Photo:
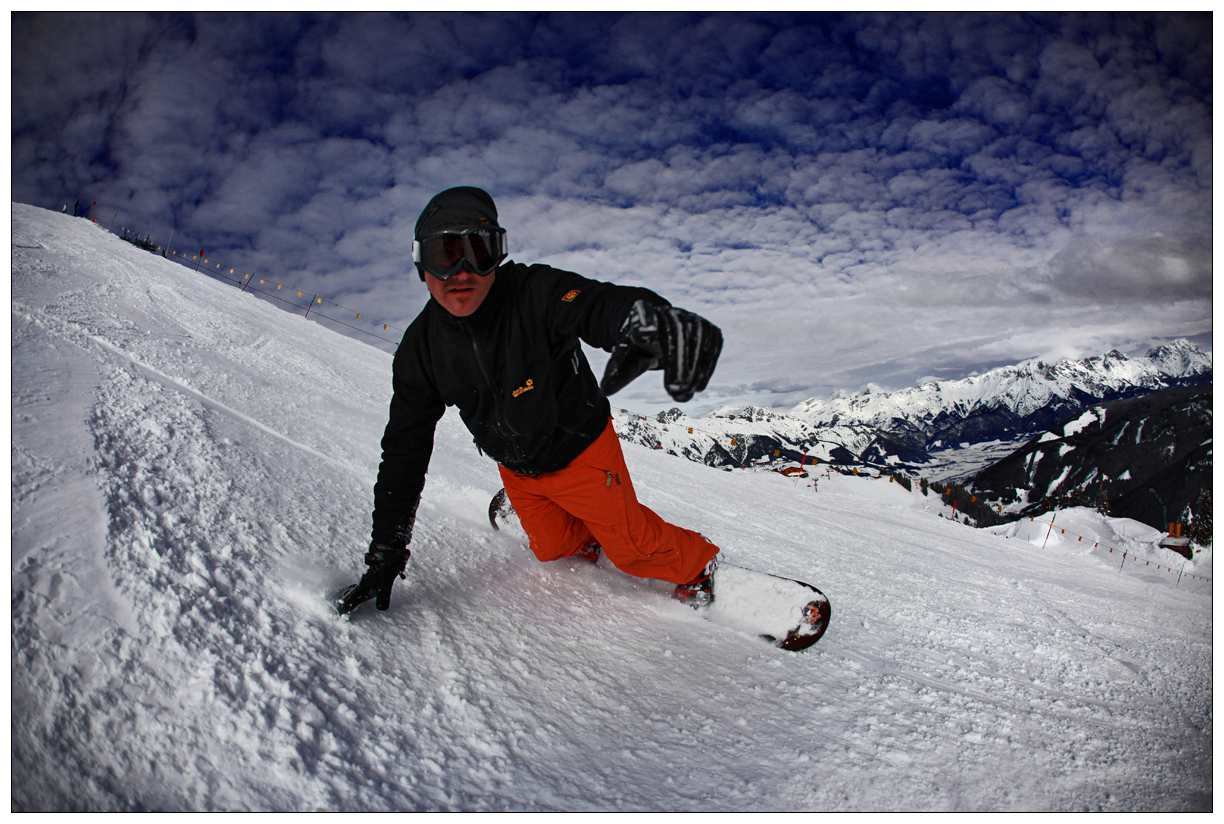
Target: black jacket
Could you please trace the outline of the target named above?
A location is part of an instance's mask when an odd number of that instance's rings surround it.
[[[434,429],[447,406],[455,405],[480,450],[514,473],[537,474],[564,468],[600,435],[609,422],[610,406],[584,356],[578,339],[611,352],[634,302],[641,299],[662,307],[670,304],[651,290],[603,283],[544,265],[529,266],[508,262],[497,270],[493,286],[478,311],[466,318],[453,317],[432,298],[406,331],[395,356],[389,419],[382,442],[383,455],[374,491],[373,542],[394,546],[407,545],[433,447]]]

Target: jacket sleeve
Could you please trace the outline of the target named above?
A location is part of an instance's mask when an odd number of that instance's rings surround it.
[[[394,392],[390,406],[389,417],[382,441],[382,457],[374,490],[372,542],[392,547],[405,547],[409,543],[433,447],[436,425],[445,410],[445,404],[431,393],[406,381],[407,364],[397,358],[393,380]]]
[[[575,273],[544,266],[532,267],[529,280],[533,287],[541,290],[538,298],[544,306],[552,334],[557,339],[577,337],[592,346],[611,352],[619,340],[621,329],[634,303],[639,299],[660,307],[671,306],[668,300],[645,288],[624,286],[589,279]]]

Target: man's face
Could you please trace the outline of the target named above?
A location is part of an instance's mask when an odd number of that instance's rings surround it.
[[[429,293],[447,312],[456,317],[466,317],[476,312],[488,294],[495,279],[496,271],[482,277],[465,269],[445,280],[439,279],[425,271],[425,280]]]

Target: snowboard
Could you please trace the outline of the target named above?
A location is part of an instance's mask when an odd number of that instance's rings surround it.
[[[713,602],[696,609],[702,617],[716,624],[757,636],[782,649],[799,652],[810,647],[822,637],[831,620],[831,605],[827,596],[811,584],[755,570],[725,561],[720,558],[714,577]],[[495,530],[505,529],[526,541],[526,536],[503,488],[491,499],[488,519]]]

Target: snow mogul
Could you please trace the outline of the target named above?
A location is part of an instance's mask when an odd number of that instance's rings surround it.
[[[372,540],[364,559],[368,568],[359,583],[340,591],[335,606],[342,615],[373,597],[379,610],[387,610],[395,577],[404,577],[414,523],[433,447],[436,424],[448,406],[455,405],[481,452],[497,461],[505,490],[530,540],[530,549],[541,562],[575,557],[597,563],[601,553],[626,574],[676,583],[675,598],[696,607],[711,602],[718,547],[696,532],[669,523],[638,501],[611,419],[609,398],[647,370],[662,370],[666,391],[681,404],[706,388],[722,348],[721,330],[703,318],[674,306],[650,290],[601,282],[542,264],[528,265],[507,261],[507,239],[492,198],[480,188],[460,187],[440,192],[426,206],[415,226],[412,258],[431,298],[404,334],[393,362],[393,393],[374,493]],[[578,341],[612,353],[601,382],[597,382]]]

